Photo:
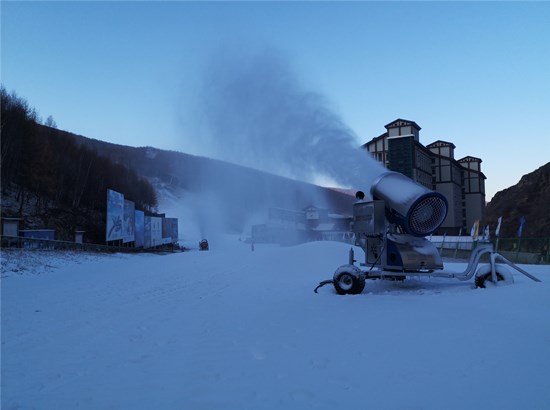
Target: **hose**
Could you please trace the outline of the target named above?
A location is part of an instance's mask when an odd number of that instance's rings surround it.
[[[318,293],[318,290],[319,288],[328,284],[332,284],[334,283],[332,279],[328,279],[330,280],[325,280],[319,283],[319,284],[314,290],[315,293]]]

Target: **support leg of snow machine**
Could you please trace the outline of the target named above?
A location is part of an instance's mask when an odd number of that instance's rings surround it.
[[[498,259],[499,260],[505,263],[524,275],[529,278],[536,282],[542,282],[541,280],[526,271],[513,263],[498,253],[494,253],[495,261]]]
[[[494,251],[491,244],[486,244],[475,247],[470,256],[466,269],[461,273],[445,270],[434,271],[433,276],[455,278],[463,281],[470,280],[475,274],[475,282],[477,287],[484,287],[483,284],[489,277],[489,282],[496,283],[500,282],[507,283],[513,282],[512,274],[507,269],[496,262],[503,262],[536,282],[540,282],[540,280]],[[489,253],[490,264],[484,264],[478,268],[482,256]]]
[[[536,282],[541,282],[541,280],[530,274],[518,266],[514,264],[499,254],[493,251],[492,246],[485,246],[483,250],[478,253],[475,263],[476,264],[482,254],[490,252],[490,263],[487,265],[482,265],[477,271],[475,275],[475,285],[480,288],[484,288],[489,284],[495,285],[499,283],[506,284],[510,284],[514,282],[512,274],[506,267],[501,264],[498,264],[499,261],[503,262]],[[462,277],[457,277],[460,279],[466,278],[466,275]],[[469,266],[470,270],[473,266]],[[471,274],[471,270],[468,274]]]
[[[446,277],[456,278],[462,281],[470,280],[476,273],[477,268],[481,257],[485,254],[492,253],[493,251],[492,245],[482,245],[473,249],[473,250],[468,261],[468,265],[464,271],[460,273],[444,270],[440,271],[436,271],[436,276],[443,276],[444,273],[449,275]]]

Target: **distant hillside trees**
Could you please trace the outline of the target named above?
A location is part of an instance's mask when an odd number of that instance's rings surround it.
[[[75,212],[93,209],[104,212],[107,188],[113,189],[124,194],[125,198],[135,202],[136,208],[153,212],[157,206],[157,197],[154,189],[148,181],[122,165],[113,163],[110,159],[98,155],[90,149],[76,142],[69,133],[55,129],[55,122],[51,116],[46,120],[49,126],[41,125],[36,112],[25,100],[14,93],[9,94],[2,85],[0,92],[1,96],[1,182],[3,190],[8,187],[16,188],[20,214],[31,193],[36,200],[36,206],[46,211],[52,200],[57,207],[67,208]]]

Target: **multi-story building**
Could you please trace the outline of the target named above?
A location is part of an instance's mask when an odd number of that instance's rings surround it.
[[[467,156],[457,161],[463,166],[463,182],[465,201],[464,206],[464,210],[466,218],[466,225],[471,227],[475,220],[482,220],[484,217],[486,200],[485,199],[485,176],[481,171],[481,159],[476,157]]]
[[[449,206],[447,216],[440,229],[441,233],[455,235],[473,225],[475,221],[483,218],[485,207],[485,191],[484,182],[486,178],[481,171],[481,159],[469,156],[456,160],[454,156],[455,144],[439,140],[426,146],[422,145],[419,140],[419,134],[421,127],[413,121],[397,119],[385,126],[386,132],[366,143],[362,146],[376,159],[384,164],[388,169],[402,173],[421,184],[444,195],[447,199]]]

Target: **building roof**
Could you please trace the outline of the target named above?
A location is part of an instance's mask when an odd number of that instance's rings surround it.
[[[390,137],[388,137],[388,140],[394,139],[405,138],[413,138],[416,136],[413,134],[407,134],[403,135],[398,135]]]
[[[375,137],[369,141],[364,144],[363,143],[363,147],[370,145],[372,143],[384,138],[388,136],[388,133],[386,132],[376,137]]]
[[[451,146],[453,149],[457,147],[451,142],[440,140],[438,140],[426,146],[427,148],[431,148],[445,146]]]
[[[421,128],[416,122],[404,119],[399,118],[383,126],[387,129],[399,126],[402,126],[413,125],[417,130],[421,130]]]
[[[476,157],[470,156],[466,156],[466,157],[459,159],[458,162],[477,162],[481,163],[482,161],[482,159]]]

